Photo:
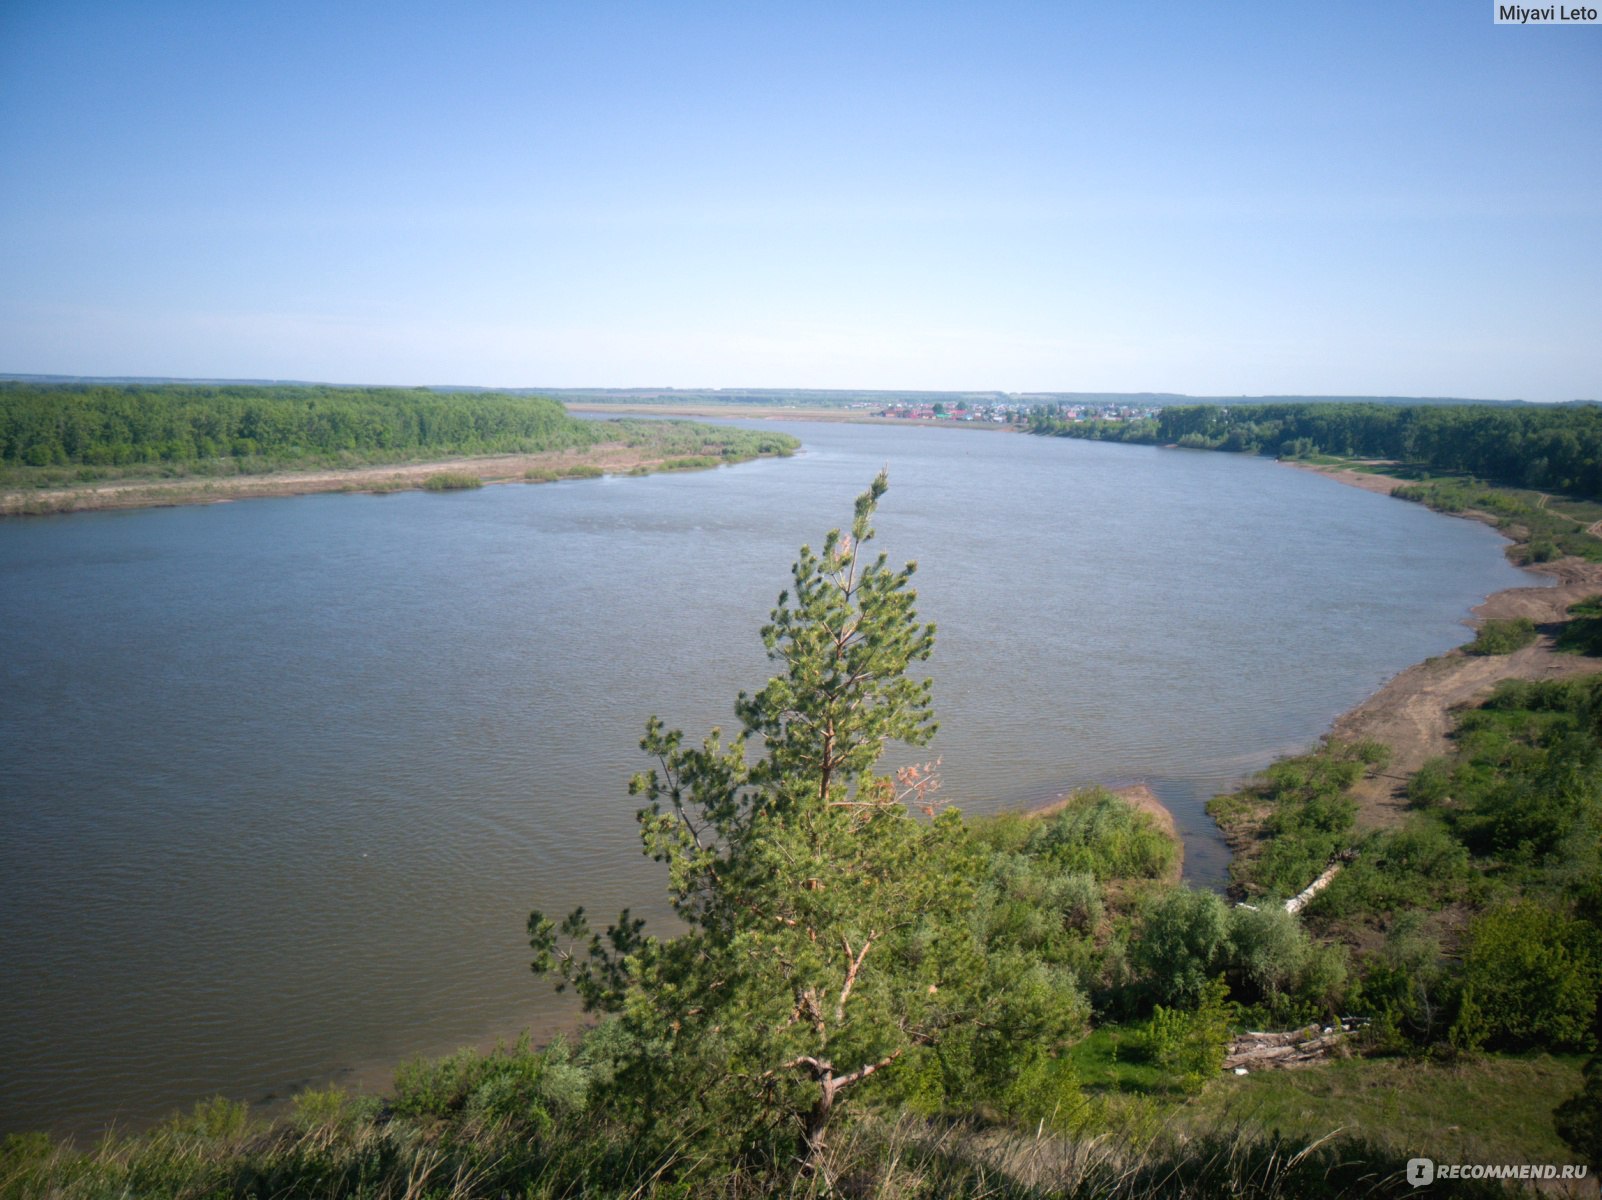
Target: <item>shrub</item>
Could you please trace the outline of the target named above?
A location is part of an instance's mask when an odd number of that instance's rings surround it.
[[[1197,1091],[1221,1069],[1230,1039],[1236,1007],[1228,1001],[1228,987],[1221,978],[1204,983],[1196,1008],[1188,1012],[1157,1006],[1150,1020],[1135,1036],[1136,1052],[1154,1065],[1175,1073],[1181,1086],[1188,1091]]]
[[[1211,981],[1228,961],[1230,946],[1230,913],[1223,900],[1212,892],[1177,887],[1162,894],[1149,909],[1129,951],[1136,972],[1145,979],[1150,993],[1160,1002],[1178,1006],[1193,1006],[1201,1001]]]
[[[1335,1014],[1342,1008],[1347,998],[1350,974],[1349,953],[1342,943],[1311,945],[1295,983],[1295,997],[1316,1011],[1327,1014]]]
[[[176,1132],[208,1139],[222,1140],[236,1138],[245,1131],[249,1122],[247,1105],[218,1095],[197,1102],[190,1113],[175,1115],[166,1124],[166,1128]]]
[[[1520,900],[1496,906],[1471,923],[1463,974],[1463,1002],[1459,1013],[1460,1043],[1469,1049],[1485,1043],[1515,1046],[1579,1047],[1587,1043],[1602,981],[1602,963],[1598,962],[1594,929],[1534,901]]]
[[[1466,654],[1477,656],[1506,655],[1531,644],[1537,639],[1537,632],[1533,622],[1528,617],[1510,619],[1490,619],[1481,624],[1474,639],[1463,648]]]
[[[587,1053],[575,1056],[567,1042],[560,1038],[541,1050],[531,1049],[526,1036],[509,1048],[500,1046],[486,1054],[470,1048],[438,1061],[412,1060],[397,1070],[391,1109],[398,1116],[447,1119],[461,1113],[487,1123],[508,1122],[519,1128],[546,1129],[557,1115],[579,1113],[587,1103],[593,1074]],[[605,1038],[597,1039],[597,1049],[604,1054]]]
[[[1097,787],[1076,794],[1064,810],[1039,823],[1028,839],[1026,852],[1045,856],[1062,869],[1088,874],[1101,881],[1113,878],[1160,878],[1172,865],[1176,851],[1173,842],[1154,826],[1150,818],[1113,793]]]
[[[1432,807],[1440,804],[1450,798],[1452,782],[1452,765],[1450,759],[1443,757],[1435,757],[1426,761],[1407,784],[1407,796],[1410,804],[1419,807]]]
[[[1001,1107],[1012,1120],[1022,1125],[1062,1132],[1071,1130],[1083,1113],[1086,1103],[1073,1063],[1064,1056],[1054,1056],[1037,1049],[1017,1071],[1002,1098]]]
[[[1230,975],[1242,986],[1242,993],[1271,1001],[1294,988],[1310,957],[1311,946],[1305,932],[1295,917],[1277,904],[1255,909],[1242,905],[1229,912],[1229,951]]]

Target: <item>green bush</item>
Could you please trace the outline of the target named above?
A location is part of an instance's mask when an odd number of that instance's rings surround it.
[[[1435,818],[1422,813],[1399,829],[1375,832],[1365,839],[1357,856],[1314,900],[1309,910],[1326,919],[1358,915],[1370,917],[1421,907],[1437,908],[1459,898],[1473,876],[1468,849]]]
[[[510,1047],[499,1046],[487,1054],[469,1048],[440,1060],[414,1060],[403,1065],[396,1073],[391,1109],[396,1116],[441,1120],[463,1115],[485,1122],[508,1122],[519,1129],[546,1130],[556,1117],[581,1113],[588,1103],[594,1073],[589,1044],[576,1056],[567,1042],[560,1038],[541,1050],[531,1049],[526,1036]],[[606,1036],[595,1031],[595,1054],[605,1056]]]
[[[1150,1020],[1133,1039],[1136,1052],[1152,1064],[1173,1073],[1185,1091],[1196,1092],[1220,1071],[1231,1037],[1231,1028],[1237,1010],[1228,999],[1228,987],[1221,978],[1204,984],[1195,1009],[1184,1011],[1157,1006]]]
[[[1273,1001],[1294,989],[1311,956],[1312,946],[1298,920],[1280,905],[1273,904],[1255,908],[1241,905],[1229,911],[1229,976],[1237,985],[1237,995]]]
[[[1028,840],[1027,852],[1044,856],[1063,870],[1084,873],[1102,881],[1109,879],[1159,878],[1171,868],[1176,852],[1175,843],[1154,826],[1149,817],[1106,789],[1092,788],[1076,794],[1072,802],[1055,815],[1036,823],[1038,827]]]
[[[1164,892],[1150,905],[1130,947],[1131,964],[1157,1002],[1180,1007],[1192,1007],[1201,1002],[1213,980],[1229,961],[1231,922],[1230,911],[1221,897],[1212,892],[1178,887]]]
[[[1510,619],[1490,619],[1481,624],[1474,639],[1463,648],[1466,654],[1477,656],[1505,655],[1532,644],[1538,636],[1533,622],[1528,617]]]
[[[1447,800],[1451,795],[1453,771],[1451,760],[1445,757],[1435,757],[1426,761],[1407,784],[1407,798],[1413,806],[1426,808],[1436,806]]]
[[[249,1123],[248,1106],[241,1102],[232,1101],[220,1095],[198,1101],[189,1113],[175,1115],[166,1122],[164,1128],[176,1133],[214,1140],[234,1139],[246,1131]]]
[[[1602,980],[1595,928],[1532,901],[1519,900],[1497,906],[1479,916],[1471,925],[1462,976],[1463,1000],[1458,1019],[1460,1045],[1472,1049],[1484,1044],[1513,1047],[1584,1047],[1589,1040]]]

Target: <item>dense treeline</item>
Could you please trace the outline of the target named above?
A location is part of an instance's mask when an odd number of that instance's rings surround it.
[[[592,424],[572,419],[558,403],[543,398],[492,393],[439,393],[423,389],[220,385],[52,385],[0,382],[0,462],[8,466],[125,467],[140,464],[180,464],[217,459],[291,461],[344,455],[396,459],[414,455],[548,450],[593,444],[599,438]]]
[[[1602,497],[1602,407],[1587,404],[1545,407],[1313,404],[1186,405],[1165,407],[1155,420],[1132,422],[1071,422],[1049,407],[1035,414],[1030,431],[1044,434],[1140,442],[1294,457],[1320,454],[1389,459],[1434,471],[1465,473],[1507,485],[1553,491],[1594,498]]]

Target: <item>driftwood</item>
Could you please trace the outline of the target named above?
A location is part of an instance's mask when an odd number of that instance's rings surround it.
[[[1312,1026],[1288,1032],[1249,1032],[1238,1035],[1232,1040],[1223,1064],[1224,1070],[1245,1070],[1284,1069],[1308,1065],[1331,1056],[1351,1034],[1356,1025],[1345,1024],[1338,1026]]]
[[[1286,901],[1284,905],[1285,911],[1292,914],[1298,913],[1312,898],[1329,885],[1345,864],[1356,857],[1355,852],[1345,851],[1306,888],[1294,897]]]

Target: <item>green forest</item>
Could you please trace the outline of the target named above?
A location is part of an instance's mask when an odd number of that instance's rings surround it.
[[[28,491],[80,488],[54,498],[25,498],[12,512],[66,512],[80,504],[83,485],[126,480],[162,485],[171,480],[193,480],[200,499],[231,477],[262,476],[284,471],[389,465],[478,455],[602,451],[610,447],[636,450],[634,471],[702,469],[762,456],[793,454],[800,442],[789,435],[680,421],[576,419],[554,400],[525,394],[320,386],[43,384],[0,381],[0,487]],[[565,461],[531,467],[521,477],[531,483],[603,473],[593,462]],[[430,491],[479,486],[483,481],[469,471],[437,473],[421,483]],[[398,490],[409,485],[400,477],[348,485],[379,491]],[[150,502],[172,502],[175,492],[141,494]]]
[[[48,385],[0,382],[0,461],[9,466],[122,466],[165,463],[192,464],[212,459],[294,462],[351,455],[370,461],[425,455],[548,450],[589,444],[599,437],[590,424],[572,419],[558,403],[543,398],[492,393],[436,393],[427,389],[162,385]]]
[[[1029,429],[1040,434],[1262,454],[1290,458],[1317,456],[1381,459],[1437,473],[1467,475],[1506,486],[1556,492],[1593,500],[1602,499],[1602,406],[1406,405],[1367,403],[1229,404],[1165,406],[1157,417],[1133,422],[1065,420],[1058,404],[1036,410]]]
[[[884,475],[858,499],[850,524],[801,551],[760,635],[775,673],[761,688],[735,697],[733,733],[690,738],[650,717],[640,746],[649,765],[631,783],[644,853],[660,864],[676,921],[655,931],[628,911],[600,927],[580,908],[527,921],[534,974],[577,993],[592,1021],[572,1038],[404,1064],[384,1098],[312,1089],[273,1123],[219,1097],[143,1133],[80,1148],[17,1134],[0,1144],[0,1196],[499,1196],[1295,1197],[1507,1194],[1487,1180],[1432,1193],[1406,1183],[1404,1163],[1420,1151],[1448,1161],[1597,1164],[1602,1116],[1598,997],[1602,989],[1602,681],[1507,686],[1459,720],[1454,753],[1417,773],[1400,826],[1361,832],[1349,788],[1387,763],[1385,746],[1331,742],[1275,766],[1212,809],[1238,845],[1231,899],[1174,882],[1175,843],[1117,795],[1091,788],[1049,815],[970,819],[943,804],[933,763],[883,769],[887,746],[924,747],[936,729],[927,662],[936,631],[917,617],[914,568],[869,551]],[[1239,1031],[1304,1027],[1335,1040],[1335,1060],[1306,1071],[1225,1072],[1226,1053]],[[1567,641],[1576,654],[1595,650],[1598,601],[1578,605]],[[1333,863],[1341,869],[1299,914],[1283,904]],[[1486,640],[1491,655],[1519,638]]]

